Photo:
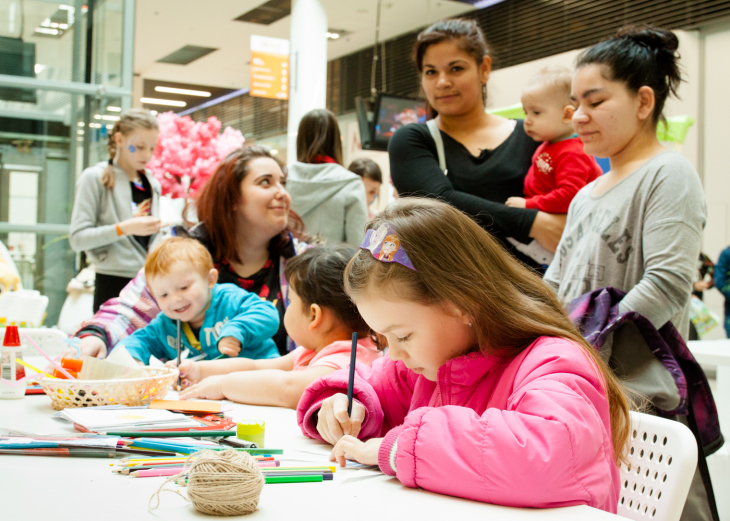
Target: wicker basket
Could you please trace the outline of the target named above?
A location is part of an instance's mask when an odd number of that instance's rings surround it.
[[[44,377],[38,380],[44,391],[52,400],[52,405],[55,410],[61,410],[67,408],[109,405],[121,405],[134,406],[147,405],[154,399],[163,399],[178,376],[178,370],[174,368],[158,368],[144,367],[149,376],[139,378],[108,380],[69,380]]]

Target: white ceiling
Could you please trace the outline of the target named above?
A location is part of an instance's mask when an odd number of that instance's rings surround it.
[[[240,15],[262,4],[266,0],[137,0],[136,7],[135,61],[134,71],[143,78],[238,89],[249,86],[249,41],[252,34],[282,38],[289,38],[290,16],[286,17],[268,26],[234,21]],[[372,45],[374,41],[377,0],[320,0],[328,15],[328,27],[350,31],[350,35],[328,42],[328,59],[340,57]],[[458,15],[473,9],[470,5],[448,0],[384,0],[382,5],[380,39],[385,40],[423,27],[437,20]],[[185,66],[159,63],[155,61],[186,45],[218,48],[218,50]]]

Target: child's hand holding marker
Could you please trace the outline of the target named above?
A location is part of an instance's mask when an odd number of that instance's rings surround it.
[[[318,416],[317,430],[324,440],[332,445],[336,445],[339,440],[344,436],[350,436],[356,438],[360,430],[365,417],[365,407],[360,403],[353,400],[352,409],[352,414],[348,416],[348,400],[346,394],[336,394],[323,401]]]
[[[365,465],[377,465],[379,452],[381,444],[384,438],[373,438],[365,442],[363,442],[352,436],[344,435],[334,447],[330,456],[330,461],[335,461],[342,467],[346,467],[346,460],[352,460]]]
[[[217,345],[218,351],[222,354],[234,358],[238,356],[241,350],[241,342],[233,337],[225,337],[220,339]]]
[[[182,382],[182,387],[184,388],[189,387],[200,382],[203,378],[201,374],[201,363],[199,362],[186,360],[181,363],[180,368],[180,375]]]

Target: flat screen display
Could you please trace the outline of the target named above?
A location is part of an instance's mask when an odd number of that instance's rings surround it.
[[[418,99],[380,94],[376,106],[373,130],[372,133],[372,143],[380,148],[386,146],[391,136],[401,127],[411,123],[422,123],[426,121],[426,104],[424,100]]]

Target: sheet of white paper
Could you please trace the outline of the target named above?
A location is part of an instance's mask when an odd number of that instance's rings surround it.
[[[165,364],[154,356],[155,355],[150,355],[150,359],[148,365],[149,367],[160,368],[164,368]]]

